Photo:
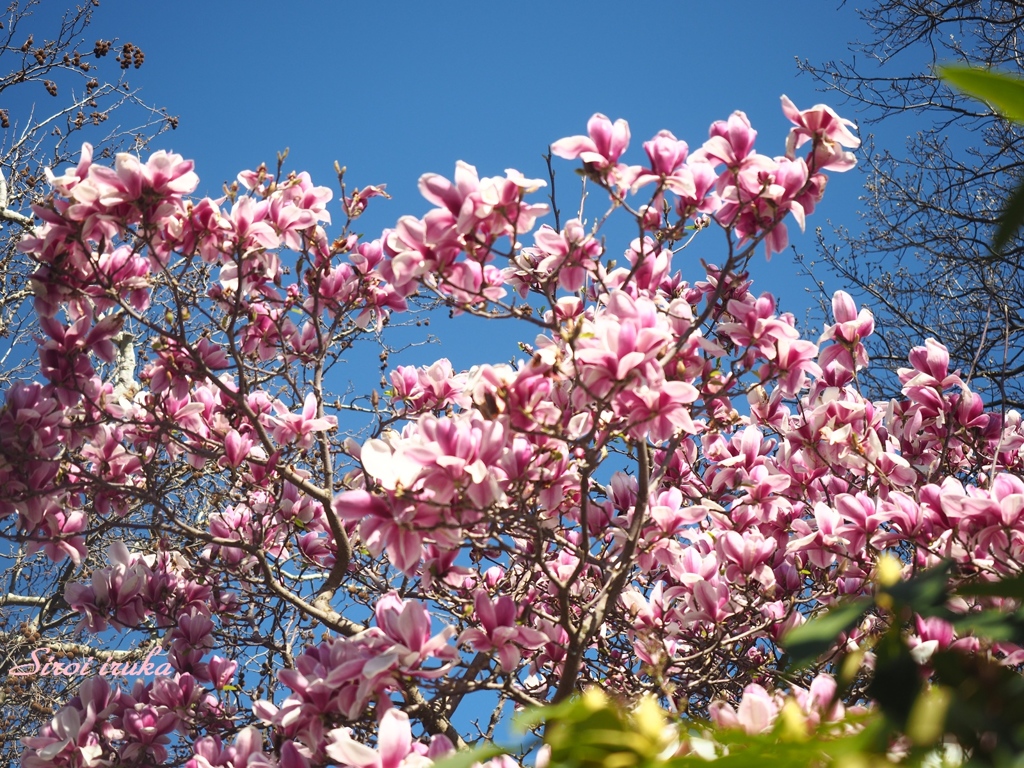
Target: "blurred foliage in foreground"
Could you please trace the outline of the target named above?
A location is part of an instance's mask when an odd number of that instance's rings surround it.
[[[737,727],[679,718],[648,698],[629,709],[595,688],[563,704],[522,713],[517,722],[539,734],[536,763],[539,768],[668,768],[713,763],[724,768],[760,768],[770,765],[863,768],[877,765],[1024,766],[1024,677],[1005,660],[952,647],[946,650],[909,645],[907,631],[914,621],[937,619],[952,625],[956,635],[1024,646],[1024,610],[1014,607],[1024,596],[1024,578],[969,584],[950,592],[950,565],[930,569],[907,581],[900,580],[901,564],[892,557],[879,568],[875,597],[850,601],[791,631],[787,637],[792,679],[799,679],[800,668],[832,652],[839,675],[832,702],[837,704],[867,665],[873,672],[862,708],[849,708],[838,721],[808,716],[807,704],[790,695],[771,713],[740,705]],[[887,628],[869,646],[848,651],[836,640],[867,619],[882,622]],[[498,755],[502,750],[490,745],[480,750],[457,755],[444,768],[460,768]],[[759,732],[751,732],[767,718],[770,722]]]

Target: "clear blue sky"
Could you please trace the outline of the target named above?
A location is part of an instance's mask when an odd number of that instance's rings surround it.
[[[633,162],[640,162],[641,142],[666,127],[695,148],[705,139],[709,123],[745,109],[759,132],[758,149],[768,155],[781,154],[787,125],[778,105],[783,92],[802,107],[838,101],[796,73],[795,56],[818,61],[845,56],[848,41],[864,32],[851,7],[837,10],[831,0],[720,0],[704,3],[658,0],[638,4],[600,0],[321,2],[103,0],[89,37],[116,37],[139,45],[147,53],[144,67],[129,78],[147,101],[181,117],[180,127],[154,144],[196,159],[202,193],[218,196],[222,182],[263,161],[273,165],[278,150],[290,148],[289,168],[309,171],[317,183],[333,185],[335,159],[347,166],[352,184],[386,183],[394,200],[376,206],[359,226],[370,237],[404,214],[422,215],[428,207],[416,190],[417,177],[429,171],[450,175],[457,159],[465,159],[490,176],[512,166],[533,177],[544,176],[541,155],[552,140],[585,131],[586,119],[596,111],[631,121]],[[801,317],[811,300],[794,281],[796,268],[788,252],[753,264],[755,287],[782,295],[784,307]],[[853,226],[862,177],[852,173],[833,176],[825,201],[808,223],[827,228],[826,218]],[[708,237],[696,254],[716,262],[720,239]],[[61,11],[63,0],[44,0],[42,15]],[[566,192],[572,183],[571,164],[561,162]],[[475,348],[475,334],[461,326],[458,333]],[[814,250],[810,236],[795,241],[806,252]],[[497,356],[507,360],[514,348],[511,341]],[[613,257],[628,243],[608,243]],[[701,278],[694,269],[684,271],[689,280]],[[439,355],[435,347],[417,360]]]

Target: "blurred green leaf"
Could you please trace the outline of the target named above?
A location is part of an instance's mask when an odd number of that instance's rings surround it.
[[[969,633],[998,642],[1013,642],[1019,644],[1024,640],[1024,618],[1018,613],[1008,614],[1004,612],[992,610],[966,614],[957,616],[950,621],[959,637]]]
[[[1011,578],[1001,579],[997,581],[975,582],[959,586],[956,590],[957,594],[965,596],[977,596],[1000,597],[1024,600],[1024,573]]]
[[[993,238],[992,249],[996,254],[1002,253],[1005,247],[1016,234],[1024,223],[1024,182],[1013,193],[1000,217],[998,229]]]
[[[988,103],[1007,119],[1024,123],[1024,81],[1013,75],[996,71],[960,65],[937,66],[937,72],[941,78],[958,90],[970,96]]]
[[[922,688],[922,681],[920,671],[909,650],[898,625],[894,625],[875,647],[876,658],[873,677],[867,689],[868,696],[875,699],[887,718],[902,730],[905,728],[915,702]]]
[[[483,762],[506,753],[506,750],[492,743],[486,743],[474,748],[458,752],[434,762],[433,768],[470,768],[475,764]]]
[[[941,78],[958,90],[977,99],[987,102],[1006,118],[1015,122],[1024,123],[1024,80],[1010,74],[965,66],[941,66],[936,69]],[[992,251],[999,255],[1024,224],[1024,182],[1013,192],[1000,216],[998,228],[993,238]]]
[[[653,699],[643,699],[635,708],[627,708],[596,688],[552,707],[532,710],[516,718],[518,727],[532,727],[544,723],[544,740],[550,749],[549,763],[552,768],[643,768],[659,762],[657,758],[670,743],[665,733],[666,718],[664,712]]]
[[[806,623],[793,629],[786,634],[782,643],[794,667],[799,669],[808,665],[817,659],[833,645],[839,635],[856,626],[864,615],[873,605],[873,600],[862,598],[835,606],[823,614],[813,618]]]
[[[823,725],[808,741],[781,741],[776,731],[752,735],[739,730],[713,730],[713,739],[725,749],[709,763],[707,757],[696,751],[669,759],[663,763],[664,768],[683,768],[712,765],[716,768],[765,768],[769,766],[785,766],[789,768],[813,767],[818,768],[825,765],[848,764],[844,759],[856,756],[860,759],[852,765],[869,765],[862,757],[871,754],[881,756],[885,754],[891,742],[887,724],[875,713],[847,718],[847,728],[842,733]]]
[[[936,653],[929,662],[942,685],[951,687],[953,694],[946,720],[947,729],[965,749],[974,752],[970,765],[1019,766],[1024,762],[1024,679],[1016,669],[1007,667],[995,659],[950,650]]]
[[[915,612],[924,616],[934,615],[937,611],[945,616],[945,608],[948,597],[948,587],[951,563],[946,562],[940,565],[921,572],[910,579],[897,583],[883,590],[897,603],[908,606]]]

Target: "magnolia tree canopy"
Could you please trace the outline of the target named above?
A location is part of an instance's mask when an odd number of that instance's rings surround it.
[[[870,403],[857,390],[874,321],[842,291],[833,298],[834,322],[817,338],[804,338],[770,294],[756,294],[745,270],[756,253],[783,250],[788,216],[801,227],[824,193],[827,173],[853,167],[854,126],[823,105],[802,111],[782,97],[793,127],[775,158],[754,151],[755,132],[742,111],[712,125],[709,138],[694,151],[666,130],[644,143],[638,166],[625,164],[629,126],[596,114],[583,135],[555,141],[550,153],[583,166],[586,209],[570,221],[550,212],[537,181],[512,170],[490,179],[461,162],[452,181],[430,173],[419,184],[432,209],[369,240],[352,233],[352,224],[382,187],[341,188],[341,230],[330,234],[332,192],[303,174],[246,170],[224,199],[190,198],[199,183],[191,162],[173,154],[118,155],[113,167],[95,163],[87,144],[76,167],[52,178],[52,195],[33,209],[40,224],[20,244],[33,261],[39,380],[10,386],[0,417],[0,508],[9,574],[1,602],[23,620],[6,638],[7,701],[35,702],[41,712],[17,722],[23,766],[425,766],[460,747],[494,737],[511,710],[558,702],[597,686],[627,705],[648,697],[679,719],[704,718],[754,734],[772,727],[788,699],[806,724],[838,721],[869,706],[870,652],[836,685],[836,653],[867,648],[890,627],[882,611],[868,611],[819,662],[783,678],[784,633],[846,597],[868,594],[882,553],[896,556],[896,580],[950,559],[952,580],[992,580],[1019,571],[1024,525],[1021,416],[987,412],[937,340],[924,341],[901,372],[903,399]],[[343,357],[360,345],[384,344],[389,326],[430,302],[523,328],[523,361],[455,371],[449,362],[388,370],[386,392],[347,390]],[[961,632],[940,618],[920,618],[907,631],[919,665],[950,646],[1017,664],[1021,649]],[[633,241],[606,245],[601,230],[612,218],[633,221]],[[685,250],[694,238],[721,244],[717,265],[700,263]],[[699,749],[685,737],[672,751]]]

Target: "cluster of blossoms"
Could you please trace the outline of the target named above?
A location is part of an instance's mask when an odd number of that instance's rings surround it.
[[[728,728],[741,728],[750,734],[762,733],[770,729],[777,720],[787,700],[780,692],[771,694],[755,682],[744,689],[742,699],[735,708],[725,701],[714,702],[710,709],[711,718],[716,725]],[[817,675],[806,689],[799,686],[793,687],[791,696],[811,727],[823,721],[839,721],[844,717],[845,707],[835,697],[837,686],[835,680],[827,675]]]
[[[87,146],[78,167],[53,179],[54,195],[35,209],[41,223],[21,247],[34,261],[40,382],[11,386],[0,414],[0,518],[13,539],[74,570],[57,582],[82,631],[161,637],[175,673],[122,690],[93,679],[25,745],[25,766],[143,765],[422,768],[464,742],[453,717],[464,700],[536,705],[598,683],[629,699],[652,693],[669,706],[757,732],[770,726],[786,701],[774,685],[784,632],[844,596],[866,593],[881,553],[899,552],[907,574],[947,558],[983,580],[1017,572],[1024,555],[1024,425],[1019,414],[988,412],[936,341],[913,351],[896,401],[871,403],[856,388],[874,322],[845,292],[835,293],[832,321],[817,340],[804,338],[770,295],[754,293],[745,268],[762,242],[769,255],[784,248],[789,214],[802,226],[825,190],[826,173],[852,167],[853,127],[825,106],[801,111],[782,98],[792,128],[782,157],[755,153],[755,132],[741,111],[714,125],[697,151],[665,130],[644,144],[646,165],[625,165],[629,127],[596,114],[584,135],[555,142],[553,155],[583,161],[585,176],[640,227],[620,267],[605,263],[599,228],[582,217],[539,227],[530,246],[519,243],[548,209],[527,199],[542,185],[516,171],[488,179],[460,162],[453,182],[429,173],[419,184],[432,209],[367,242],[348,230],[328,239],[330,193],[303,174],[244,172],[229,198],[189,200],[198,182],[189,161],[161,152],[145,163],[123,154],[112,169],[94,164]],[[390,392],[352,399],[331,395],[343,352],[373,339],[389,317],[431,296],[458,312],[523,319],[538,329],[521,362],[456,371],[448,360],[390,371]],[[921,619],[910,632],[922,664],[936,648],[957,647],[1018,663],[1022,649],[954,635],[949,624]],[[729,257],[695,276],[683,274],[679,253],[712,219],[733,238]],[[807,687],[789,690],[804,717],[817,723],[844,717],[825,663]],[[349,221],[382,190],[342,190]],[[842,640],[867,644],[879,628],[867,621]],[[363,441],[339,433],[362,416]],[[91,548],[114,535],[104,566]]]
[[[214,732],[231,728],[233,712],[188,673],[159,677],[146,685],[140,680],[130,690],[111,686],[104,676],[91,676],[84,681],[77,695],[42,728],[38,735],[24,740],[26,749],[21,762],[27,768],[43,768],[54,765],[89,766],[161,764],[168,760],[173,733],[181,736],[202,729]],[[217,662],[210,665],[229,679],[233,671],[231,663],[214,656]]]

